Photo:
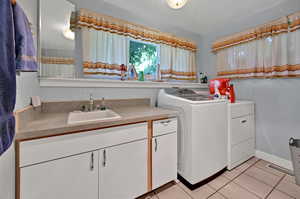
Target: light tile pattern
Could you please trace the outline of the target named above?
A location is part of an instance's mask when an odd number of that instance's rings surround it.
[[[273,187],[255,179],[245,174],[242,174],[242,175],[235,179],[234,182],[250,192],[251,192],[255,194],[261,198],[266,198],[266,196],[268,196],[273,189]]]
[[[271,173],[265,171],[261,169],[256,167],[253,167],[249,169],[244,173],[247,175],[256,179],[256,180],[264,182],[264,183],[269,185],[273,187],[280,181],[281,177],[274,175]]]
[[[207,184],[197,189],[192,191],[180,182],[178,183],[169,184],[145,196],[138,198],[139,199],[300,199],[300,186],[295,185],[295,178],[272,168],[268,167],[271,163],[253,158],[238,167],[230,171],[225,172],[225,173]]]
[[[218,177],[212,181],[208,183],[209,186],[216,190],[218,190],[223,187],[230,182],[230,179],[227,178],[223,176],[220,176]]]

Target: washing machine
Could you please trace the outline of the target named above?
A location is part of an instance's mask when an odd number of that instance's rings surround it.
[[[176,110],[178,114],[178,179],[191,189],[194,189],[208,182],[216,177],[226,170],[227,164],[227,128],[228,123],[227,116],[227,100],[221,99],[215,99],[209,95],[209,89],[192,89],[168,88],[159,91],[158,100],[158,106],[174,110]]]

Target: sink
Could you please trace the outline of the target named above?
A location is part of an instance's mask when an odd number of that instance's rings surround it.
[[[70,112],[68,118],[68,124],[86,123],[89,122],[103,121],[117,119],[121,118],[122,117],[113,111],[108,109],[106,110],[99,110],[90,112],[86,112],[78,111]]]

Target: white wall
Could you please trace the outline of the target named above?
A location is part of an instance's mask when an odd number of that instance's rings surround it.
[[[40,95],[40,90],[39,83],[37,78],[37,74],[32,72],[21,73],[21,75],[17,76],[17,96],[16,105],[15,109],[18,110],[30,104],[30,97],[32,96],[36,96]]]
[[[275,79],[271,80],[265,79],[251,79],[247,80],[232,81],[236,88],[236,94],[238,99],[253,100],[256,104],[256,149],[274,155],[284,159],[289,160],[290,158],[288,143],[290,137],[300,138],[299,129],[300,131],[300,108],[299,104],[300,96],[299,89],[300,83],[300,79]],[[208,72],[210,78],[216,77],[215,55],[211,51],[211,45],[217,38],[239,32],[244,30],[269,21],[292,13],[300,10],[300,0],[292,0],[287,3],[278,5],[270,10],[266,10],[263,14],[256,14],[246,21],[236,21],[231,24],[226,24],[226,26],[221,26],[218,31],[205,36],[203,36],[203,44],[200,57],[201,61],[202,71]]]
[[[153,106],[155,103],[158,91],[158,89],[140,88],[42,88],[40,93],[44,101],[57,101],[80,100],[88,100],[91,93],[95,99],[100,99],[103,97],[106,99],[119,99],[146,98],[150,98]]]
[[[290,137],[294,137],[300,139],[300,105],[299,107],[300,97],[299,91],[300,83],[300,79],[283,79],[257,80],[237,80],[233,82],[236,88],[237,96],[240,99],[248,99],[253,100],[256,104],[256,146],[257,150],[277,156],[281,158],[289,160],[290,156],[288,141]]]

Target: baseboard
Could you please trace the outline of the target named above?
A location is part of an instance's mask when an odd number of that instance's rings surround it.
[[[292,162],[290,161],[279,157],[268,153],[264,153],[266,152],[256,150],[255,155],[257,158],[262,159],[269,162],[281,167],[282,167],[289,170],[293,171],[293,169]]]

